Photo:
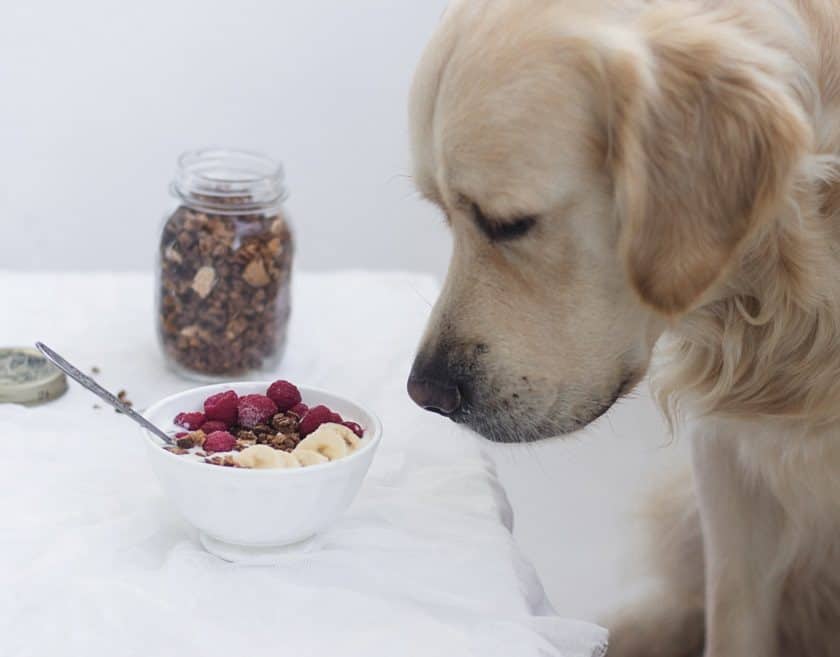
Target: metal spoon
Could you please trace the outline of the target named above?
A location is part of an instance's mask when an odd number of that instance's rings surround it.
[[[40,342],[36,342],[35,346],[48,360],[66,374],[107,403],[136,422],[168,444],[174,445],[173,439],[168,435],[130,407],[123,403],[113,394],[105,389],[46,345]]]

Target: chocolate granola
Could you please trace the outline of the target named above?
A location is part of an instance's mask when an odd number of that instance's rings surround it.
[[[230,430],[237,439],[237,449],[243,449],[256,444],[266,444],[277,449],[291,452],[302,439],[299,432],[299,419],[293,414],[279,412],[271,418],[270,425],[258,425],[251,429],[235,427]]]
[[[213,213],[181,205],[166,222],[160,244],[159,333],[164,350],[172,361],[185,370],[204,375],[232,376],[262,368],[283,350],[290,311],[290,280],[293,250],[292,236],[284,216],[277,210],[265,213],[231,214],[237,206],[246,204],[247,199],[227,198],[231,211]]]

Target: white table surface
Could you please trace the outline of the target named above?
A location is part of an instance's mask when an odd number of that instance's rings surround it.
[[[383,444],[358,499],[337,526],[322,536],[316,548],[270,568],[246,568],[222,562],[199,548],[195,532],[170,509],[146,463],[133,425],[108,409],[93,409],[96,399],[76,386],[57,402],[31,409],[0,404],[0,518],[0,655],[176,655],[287,654],[321,656],[442,655],[589,657],[603,653],[605,633],[595,626],[555,617],[534,571],[511,538],[511,508],[494,472],[470,434],[410,405],[403,383],[437,287],[430,278],[408,274],[344,273],[296,276],[293,318],[287,355],[276,376],[358,397],[377,411],[386,427]],[[153,282],[148,275],[0,273],[0,346],[25,345],[43,339],[82,368],[100,367],[99,381],[113,389],[125,389],[137,408],[192,385],[166,370],[153,331]]]

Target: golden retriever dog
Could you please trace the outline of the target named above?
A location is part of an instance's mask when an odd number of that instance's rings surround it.
[[[674,426],[689,435],[693,452],[692,486],[670,486],[658,497],[659,534],[653,537],[662,591],[614,617],[610,657],[837,657],[840,653],[840,183],[835,182],[840,138],[840,4],[833,0],[463,0],[450,6],[416,73],[410,104],[415,179],[420,192],[443,211],[454,237],[454,256],[408,382],[409,393],[418,404],[471,427],[493,441],[532,441],[572,432],[599,417],[650,370],[656,395]]]

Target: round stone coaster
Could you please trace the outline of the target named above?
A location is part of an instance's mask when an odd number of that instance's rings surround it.
[[[49,402],[63,395],[67,388],[67,381],[65,375],[55,367],[34,348],[0,348],[0,403],[14,403],[31,405]]]

